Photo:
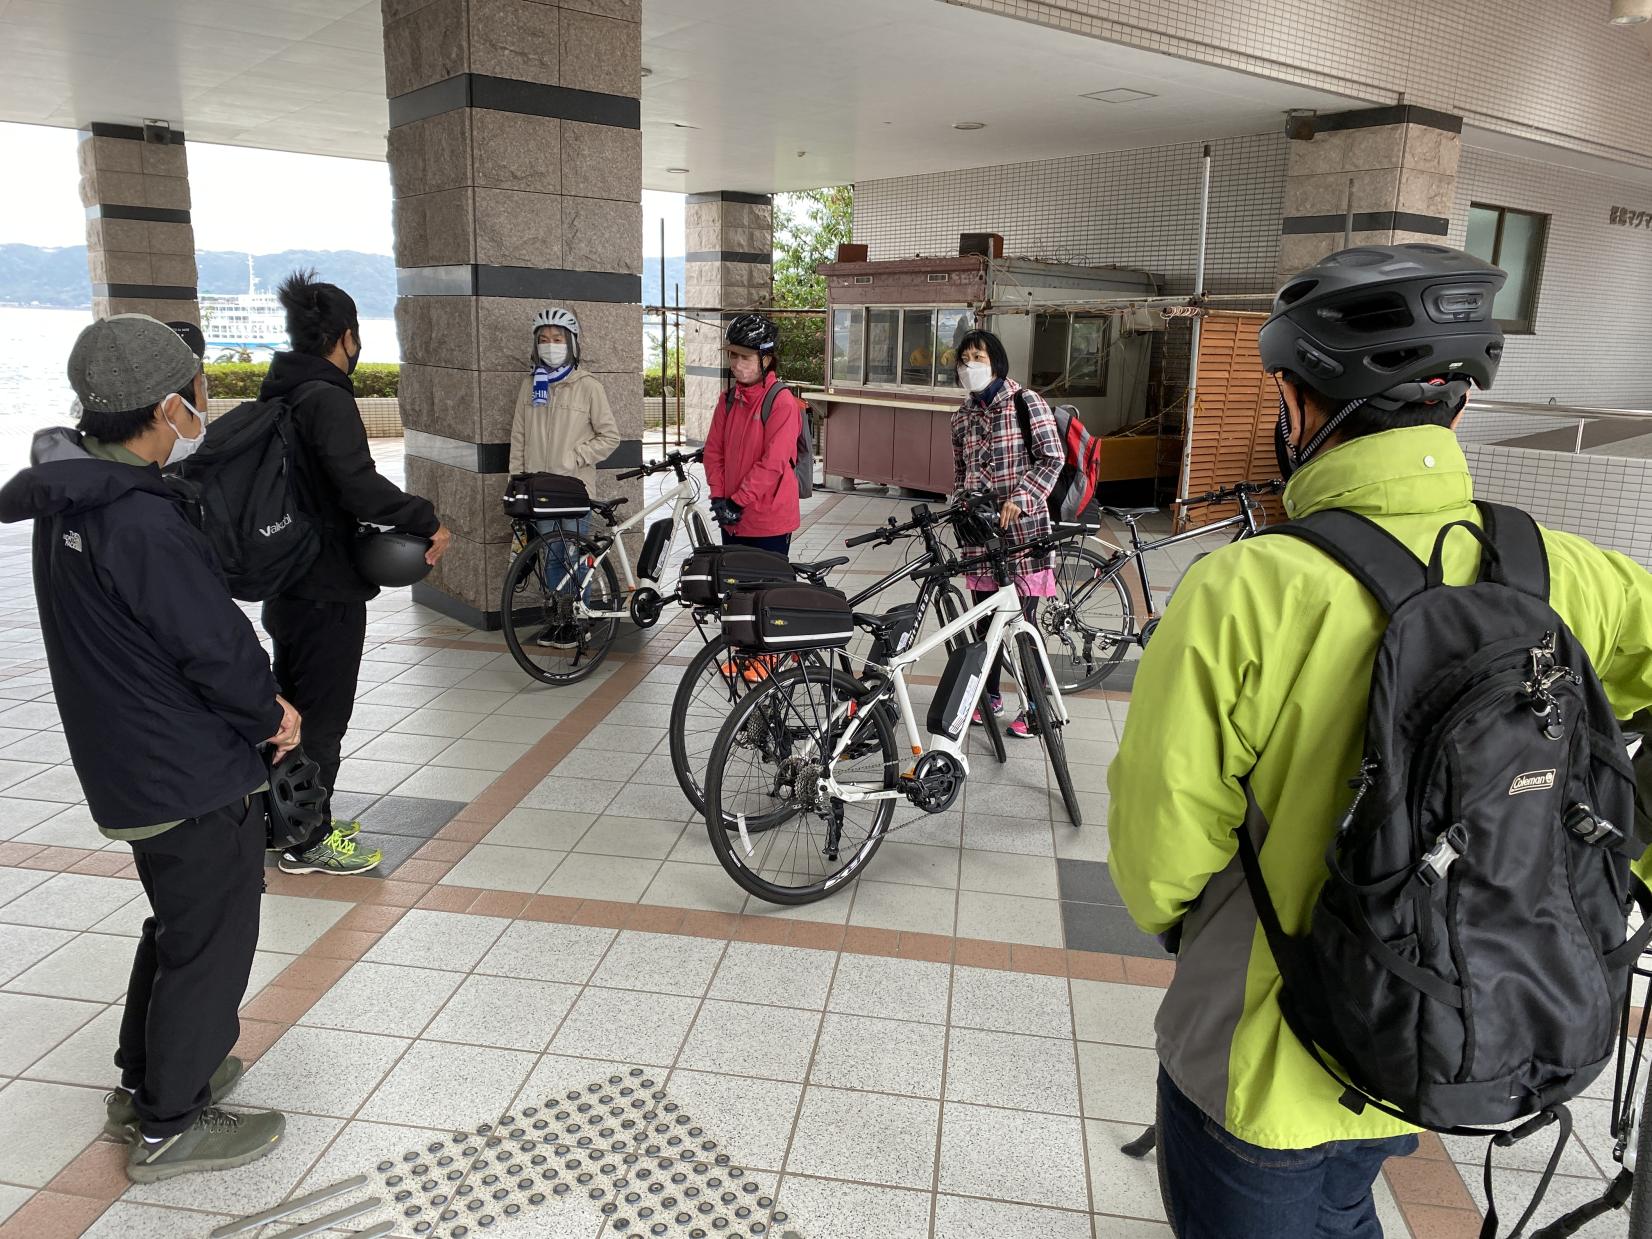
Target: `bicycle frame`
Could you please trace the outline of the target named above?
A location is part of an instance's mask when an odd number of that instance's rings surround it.
[[[1076,606],[1102,584],[1122,572],[1127,562],[1135,561],[1142,597],[1145,601],[1150,617],[1153,613],[1153,597],[1146,558],[1149,553],[1208,536],[1214,532],[1232,527],[1237,527],[1231,542],[1252,536],[1259,527],[1253,510],[1248,503],[1242,503],[1240,512],[1223,520],[1149,542],[1142,541],[1134,522],[1127,522],[1131,544],[1130,550],[1116,547],[1097,536],[1096,540],[1113,549],[1103,570],[1077,592],[1073,601]]]
[[[1042,665],[1056,725],[1064,725],[1070,720],[1046,651],[1035,625],[1024,617],[1019,593],[1013,583],[1006,583],[986,599],[878,668],[887,682],[871,700],[853,703],[862,712],[887,690],[894,694],[902,727],[915,756],[924,750],[915,742],[920,733],[905,677],[905,671],[958,635],[968,633],[981,621],[988,620],[985,666],[993,666],[1007,640],[1025,632],[1032,636]],[[829,795],[846,803],[901,798],[905,793],[899,789],[870,790],[852,785],[840,785],[830,771],[855,737],[856,727],[845,728],[826,766],[823,782]],[[964,745],[945,736],[929,733],[929,749],[947,753],[957,760],[967,778],[969,767]],[[847,703],[834,713],[840,713],[850,708]]]
[[[569,574],[575,577],[575,614],[581,618],[596,619],[623,619],[629,617],[629,609],[595,610],[587,607],[584,600],[587,582],[597,566],[613,554],[618,564],[622,592],[629,594],[638,589],[638,582],[622,535],[665,507],[671,507],[671,540],[675,539],[678,530],[697,507],[698,485],[691,475],[668,489],[632,516],[603,532],[600,536],[610,543],[599,554],[585,557],[581,570]],[[557,580],[550,588],[561,590],[565,580]]]

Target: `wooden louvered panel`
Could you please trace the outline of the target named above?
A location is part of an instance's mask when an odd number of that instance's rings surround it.
[[[1186,494],[1195,496],[1243,481],[1262,482],[1278,475],[1272,435],[1279,403],[1274,382],[1262,371],[1256,334],[1267,316],[1253,313],[1213,311],[1202,320],[1198,357],[1196,401],[1186,452],[1188,464]],[[1235,514],[1233,504],[1190,509],[1182,519],[1183,527],[1201,525]],[[1283,518],[1277,498],[1269,497],[1265,504],[1269,521]]]

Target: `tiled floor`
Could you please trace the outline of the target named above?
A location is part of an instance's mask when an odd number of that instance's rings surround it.
[[[979,754],[960,806],[931,819],[909,809],[862,881],[828,901],[789,910],[750,901],[722,872],[670,773],[664,726],[672,691],[699,639],[684,618],[632,635],[590,681],[568,690],[529,685],[494,636],[465,630],[390,593],[371,605],[369,645],[337,801],[386,852],[379,873],[352,881],[272,874],[239,1051],[253,1063],[233,1101],[282,1107],[292,1118],[280,1153],[241,1171],[129,1188],[117,1147],[95,1143],[130,951],[145,909],[123,845],[105,845],[89,824],[51,703],[28,576],[27,531],[0,532],[0,1212],[2,1239],[87,1235],[194,1239],[222,1222],[371,1169],[381,1160],[638,1066],[657,1076],[666,1092],[778,1199],[803,1239],[1020,1236],[1166,1237],[1153,1166],[1118,1152],[1151,1119],[1152,1021],[1170,964],[1130,923],[1106,871],[1106,772],[1129,702],[1122,694],[1077,697],[1068,744],[1087,824],[1068,824],[1036,744],[1014,744],[1003,767]],[[1378,1186],[1387,1234],[1422,1236],[1473,1234],[1472,1145],[1432,1143]],[[813,499],[797,556],[825,555],[898,506],[878,497],[826,495]],[[500,1221],[501,1235],[620,1236],[593,1202],[584,1200]],[[1579,1118],[1587,1139],[1562,1165],[1561,1200],[1598,1188],[1606,1161],[1598,1099]],[[891,549],[863,549],[840,579],[852,590],[899,563]],[[1196,547],[1156,572],[1168,588]],[[1520,1169],[1503,1175],[1518,1196]]]

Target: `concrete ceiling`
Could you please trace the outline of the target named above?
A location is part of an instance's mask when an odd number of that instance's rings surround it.
[[[644,0],[643,99],[645,186],[661,190],[740,189],[767,191],[1262,131],[1280,125],[1286,107],[1334,109],[1359,102],[924,0]],[[0,120],[77,127],[95,120],[129,123],[160,117],[205,142],[374,159],[384,158],[386,118],[380,0],[0,0]],[[1155,96],[1111,104],[1080,96],[1123,88]],[[984,122],[987,128],[965,133],[951,127],[959,121]]]

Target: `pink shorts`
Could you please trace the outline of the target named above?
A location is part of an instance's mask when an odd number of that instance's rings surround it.
[[[1014,579],[1017,590],[1022,597],[1053,597],[1057,595],[1056,580],[1052,569],[1045,569],[1026,575],[1017,574]],[[966,587],[973,591],[992,592],[999,587],[993,576],[973,573],[966,576]]]

